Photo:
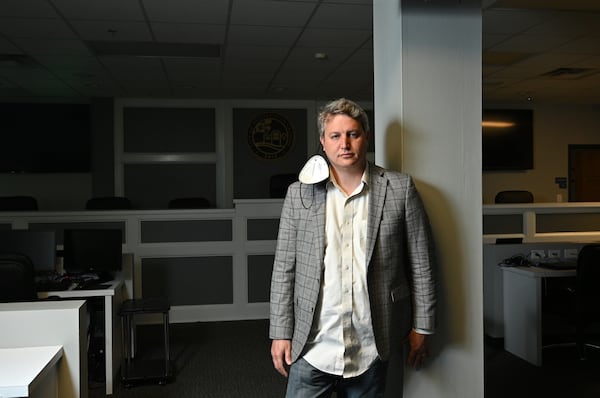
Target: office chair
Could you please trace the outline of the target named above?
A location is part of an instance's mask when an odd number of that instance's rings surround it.
[[[130,200],[127,197],[109,196],[107,197],[96,197],[89,199],[86,203],[86,210],[125,210],[132,209],[132,205]]]
[[[19,211],[38,210],[38,205],[37,201],[34,197],[30,196],[8,196],[6,197],[0,197],[0,211]]]
[[[596,335],[596,340],[594,344],[590,339],[591,334],[589,333],[592,325],[600,325],[600,244],[589,244],[582,247],[578,255],[577,264],[577,270],[575,294],[575,319],[576,343],[579,355],[581,359],[585,359],[586,349],[589,348],[600,349],[600,336]]]
[[[30,259],[24,255],[16,253],[0,253],[0,302],[30,301],[37,300],[37,295],[35,283],[35,273],[33,265]]]
[[[532,193],[528,191],[522,190],[508,190],[506,191],[501,191],[496,194],[495,199],[495,204],[518,203],[534,203],[534,198]]]
[[[564,283],[549,289],[551,290],[544,304],[546,308],[544,315],[554,319],[554,322],[559,321],[562,330],[568,330],[567,336],[562,334],[561,342],[543,345],[544,350],[559,347],[576,347],[579,359],[586,359],[586,352],[587,348],[600,349],[600,295],[600,244],[588,244],[581,248],[577,260],[576,275],[573,282],[567,278]]]
[[[288,173],[284,174],[277,174],[270,177],[270,183],[269,187],[270,191],[270,198],[284,198],[287,192],[289,185],[298,180],[298,175],[293,173]]]
[[[210,202],[206,198],[200,197],[185,197],[183,198],[177,198],[171,199],[168,203],[168,209],[202,209],[210,207]]]

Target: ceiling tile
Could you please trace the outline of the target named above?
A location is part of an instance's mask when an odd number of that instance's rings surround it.
[[[345,30],[348,29],[358,30],[362,29],[367,30],[372,30],[372,17],[373,7],[370,5],[334,4],[320,4],[308,27],[314,28],[341,29]]]
[[[180,24],[156,22],[151,24],[156,40],[160,42],[183,43],[192,43],[190,42],[200,43],[223,44],[225,40],[226,30],[226,25],[203,24],[193,23]]]
[[[19,38],[32,38],[43,37],[49,39],[77,39],[76,35],[64,21],[57,19],[30,19],[16,18],[10,19],[4,18],[0,18],[0,32],[8,38],[12,39]]]
[[[568,53],[600,54],[600,35],[596,36],[588,36],[576,39],[569,42],[561,46],[558,46],[555,50],[559,52]]]
[[[273,46],[291,46],[301,32],[301,28],[291,27],[274,27],[233,25],[230,30],[229,35],[229,44],[236,45],[250,45]]]
[[[8,40],[2,37],[0,37],[0,54],[18,54],[22,53],[22,51],[12,43]]]
[[[578,67],[599,68],[600,68],[600,53],[599,55],[595,55],[587,57],[577,62],[573,62],[573,66]]]
[[[35,95],[42,97],[63,97],[68,98],[81,96],[78,92],[63,82],[58,80],[51,80],[47,79],[37,80],[32,79],[27,81],[22,82],[21,87]]]
[[[170,58],[163,60],[167,72],[170,79],[174,79],[179,81],[200,82],[213,81],[215,76],[219,76],[220,66],[220,59],[208,59]]]
[[[520,35],[518,36],[514,36],[499,44],[491,48],[492,51],[505,51],[531,53],[540,53],[554,48],[558,48],[568,42],[568,40],[558,35]]]
[[[51,0],[52,2],[63,16],[70,19],[107,20],[134,21],[144,21],[144,15],[138,1],[110,0],[94,1],[68,0]]]
[[[364,43],[372,37],[372,31],[368,30],[343,30],[316,28],[307,28],[302,34],[297,44],[297,46],[318,48],[319,47],[343,47],[356,48]]]
[[[510,35],[494,34],[483,34],[482,37],[482,50],[486,50],[510,38]]]
[[[484,25],[485,34],[491,34],[512,35],[521,33],[543,22],[551,14],[547,12],[540,12],[536,11],[524,12],[522,10],[502,9],[489,9],[483,12],[485,27]]]
[[[59,15],[55,11],[47,0],[1,0],[0,15],[2,17],[16,17],[39,18],[59,18]]]
[[[277,26],[304,27],[315,8],[315,4],[309,3],[292,2],[268,0],[235,0],[233,4],[231,15],[231,24]]]
[[[586,55],[579,54],[551,53],[545,53],[537,55],[533,55],[515,64],[515,66],[522,67],[541,68],[547,70],[556,69],[554,68],[570,66],[586,58]]]
[[[229,1],[221,0],[141,0],[150,21],[157,22],[192,23],[223,24],[227,23]]]

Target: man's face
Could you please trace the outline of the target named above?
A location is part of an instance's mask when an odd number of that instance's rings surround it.
[[[331,116],[327,120],[324,133],[320,140],[326,155],[334,169],[339,170],[356,168],[362,171],[366,163],[366,157],[368,145],[368,138],[358,121],[346,115],[340,114]]]

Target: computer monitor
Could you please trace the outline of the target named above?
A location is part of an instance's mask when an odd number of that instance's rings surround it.
[[[7,253],[19,253],[25,255],[32,261],[35,271],[39,274],[56,272],[56,236],[54,231],[22,230],[16,230],[9,229],[5,230],[0,230],[0,252]]]
[[[119,229],[64,229],[63,251],[64,255],[63,264],[65,273],[72,275],[86,273],[94,273],[103,276],[109,276],[115,271],[120,270],[122,266],[122,231]]]

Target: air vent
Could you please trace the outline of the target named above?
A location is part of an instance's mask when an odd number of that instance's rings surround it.
[[[128,56],[143,57],[159,57],[182,58],[218,58],[221,54],[221,50],[220,45],[216,44],[192,43],[164,43],[142,42],[101,41],[87,41],[86,43],[93,52],[97,55]]]
[[[584,68],[566,67],[562,67],[550,71],[540,75],[544,77],[549,77],[558,79],[573,80],[578,79],[597,73],[597,70],[592,68]]]

